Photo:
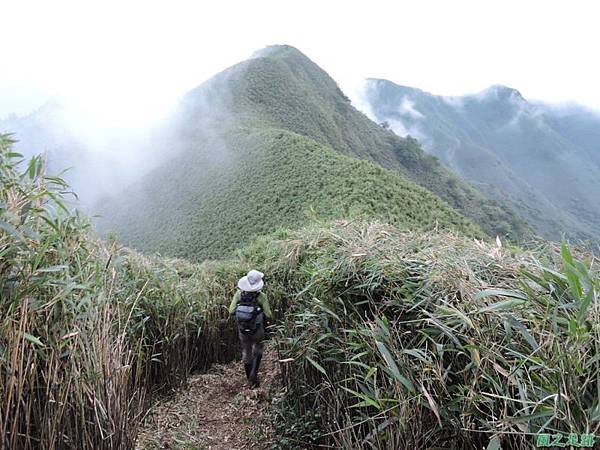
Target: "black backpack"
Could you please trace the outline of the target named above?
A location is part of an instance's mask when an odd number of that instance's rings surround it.
[[[242,291],[235,312],[238,327],[241,333],[249,335],[254,334],[262,324],[262,309],[258,302],[259,292],[248,292]]]

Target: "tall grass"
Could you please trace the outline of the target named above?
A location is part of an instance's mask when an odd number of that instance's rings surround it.
[[[293,446],[327,445],[344,448],[497,448],[534,448],[536,433],[596,433],[600,412],[598,345],[598,277],[591,262],[576,261],[566,246],[560,251],[547,251],[541,263],[535,253],[463,239],[449,234],[425,234],[403,233],[391,227],[377,224],[357,225],[339,223],[331,228],[305,231],[281,244],[288,261],[290,289],[294,294],[279,331],[281,356],[291,360],[284,371],[287,395],[278,420],[312,419],[317,412],[321,418],[318,436],[304,429],[308,441],[298,444],[297,437],[289,434],[281,440]]]
[[[11,138],[0,134],[0,447],[9,449],[58,448],[131,448],[148,393],[177,388],[191,369],[204,367],[212,362],[230,360],[236,352],[234,333],[225,321],[226,312],[223,306],[240,272],[238,268],[228,264],[194,265],[182,261],[147,258],[119,247],[116,243],[104,244],[91,237],[87,220],[65,206],[66,185],[61,179],[45,175],[42,157],[33,158],[25,167],[19,155],[11,151]]]

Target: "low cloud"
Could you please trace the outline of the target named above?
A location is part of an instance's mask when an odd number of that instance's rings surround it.
[[[350,99],[353,106],[359,111],[366,115],[370,119],[375,122],[379,122],[369,100],[369,94],[371,89],[373,89],[369,80],[361,79],[346,79],[339,83],[340,87],[346,96]]]
[[[94,211],[94,205],[101,199],[123,195],[133,185],[159,165],[194,146],[223,165],[230,163],[230,155],[225,144],[220,145],[216,130],[221,129],[231,115],[225,105],[227,98],[227,73],[221,75],[218,90],[210,80],[187,94],[173,107],[164,111],[160,119],[135,125],[131,122],[121,123],[99,120],[92,109],[87,110],[62,99],[53,99],[34,112],[20,117],[13,115],[0,121],[0,132],[13,133],[16,140],[15,149],[28,158],[37,154],[44,154],[48,162],[49,171],[54,174],[65,171],[63,175],[79,198],[76,206],[89,213]],[[210,147],[201,143],[211,141]]]
[[[408,116],[414,119],[423,119],[425,116],[415,108],[415,102],[411,99],[406,96],[405,95],[402,99],[398,112],[401,116],[402,115]]]

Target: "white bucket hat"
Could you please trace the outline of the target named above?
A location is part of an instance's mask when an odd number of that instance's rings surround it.
[[[250,270],[247,275],[243,277],[239,280],[237,285],[240,290],[247,292],[256,292],[261,290],[264,285],[263,278],[264,274],[256,270]]]

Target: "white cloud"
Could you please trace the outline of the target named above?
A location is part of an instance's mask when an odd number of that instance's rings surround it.
[[[414,123],[408,123],[398,119],[393,119],[391,118],[386,120],[390,126],[391,129],[398,135],[404,137],[410,136],[419,140],[423,144],[425,148],[429,148],[428,146],[432,143],[431,139],[419,125]]]
[[[225,67],[250,56],[256,50],[269,44],[286,43],[298,47],[322,66],[338,81],[376,76],[444,95],[455,95],[477,91],[496,82],[518,88],[526,97],[555,101],[573,100],[600,108],[600,92],[597,88],[600,66],[595,54],[600,31],[596,23],[600,8],[596,2],[510,1],[497,2],[444,1],[398,2],[374,1],[370,3],[308,0],[301,3],[269,1],[171,2],[105,0],[80,2],[63,0],[44,2],[22,0],[17,2],[4,2],[2,9],[3,21],[0,33],[3,66],[0,71],[0,95],[14,89],[41,93],[38,98],[58,94],[96,117],[113,125],[130,126],[156,119],[183,93]],[[0,99],[0,117],[20,107]],[[31,106],[32,100],[23,94],[23,102]]]
[[[422,113],[415,108],[415,102],[406,96],[404,96],[399,107],[398,112],[399,114],[404,115],[410,117],[414,119],[421,119],[425,117]]]
[[[354,80],[344,79],[340,84],[340,88],[348,98],[350,98],[352,105],[357,109],[363,113],[370,119],[378,123],[379,120],[372,108],[371,104],[368,99],[369,90],[373,88],[371,83],[364,79]]]

